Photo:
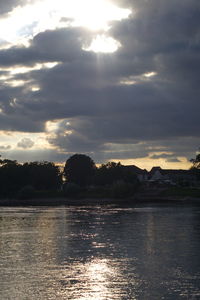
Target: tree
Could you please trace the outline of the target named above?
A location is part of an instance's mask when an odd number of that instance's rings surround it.
[[[137,178],[136,174],[124,166],[119,162],[117,163],[113,162],[109,162],[105,164],[103,164],[98,168],[96,173],[95,180],[96,184],[101,185],[109,185],[119,181],[122,181],[126,183],[130,183],[132,184],[136,182],[137,182]]]
[[[48,162],[33,162],[21,164],[14,160],[10,160],[6,159],[2,160],[0,158],[0,196],[16,197],[15,196],[22,188],[22,192],[25,187],[31,187],[37,190],[55,190],[59,188],[62,182],[62,175],[58,167],[53,164],[54,163]]]
[[[119,161],[119,163],[111,162],[107,162],[109,163],[103,164],[97,169],[95,180],[96,184],[101,185],[107,185],[112,184],[112,183],[122,179],[123,176],[122,175],[123,169],[122,171],[122,166]]]
[[[69,182],[75,183],[81,186],[85,186],[91,184],[95,173],[96,167],[94,162],[89,156],[82,154],[75,154],[69,158],[66,162],[64,169],[64,175],[68,183]]]
[[[0,160],[0,194],[3,196],[11,196],[17,192],[23,185],[22,167],[16,160],[12,160],[4,159],[5,160]]]
[[[35,161],[37,162],[23,163],[24,181],[25,185],[29,185],[33,186],[36,190],[54,190],[58,189],[61,184],[62,180],[61,173],[58,166],[54,166],[56,165],[54,163],[45,161],[39,162]]]
[[[189,160],[193,163],[192,169],[199,169],[200,171],[200,153],[197,154],[195,159],[194,159]]]

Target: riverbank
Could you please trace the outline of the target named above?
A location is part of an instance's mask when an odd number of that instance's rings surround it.
[[[163,197],[141,196],[137,196],[129,198],[117,198],[119,199],[113,198],[81,198],[83,199],[77,198],[78,199],[72,198],[39,198],[19,200],[20,199],[0,199],[0,206],[56,206],[76,206],[99,205],[130,205],[142,203],[156,203],[165,204],[169,203],[174,204],[178,203],[182,204],[199,203],[200,205],[200,198],[190,197]]]
[[[200,203],[200,188],[182,188],[178,187],[174,188],[145,188],[143,187],[131,196],[127,197],[119,197],[119,195],[112,197],[108,191],[102,189],[94,191],[85,191],[85,192],[72,197],[73,196],[65,196],[59,192],[40,192],[30,197],[19,198],[15,197],[11,198],[0,198],[0,206],[52,206],[87,205],[131,205],[139,203],[186,203]]]

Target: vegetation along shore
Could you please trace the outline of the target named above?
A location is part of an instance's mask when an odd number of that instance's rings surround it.
[[[28,205],[71,205],[114,204],[129,204],[139,202],[153,201],[170,202],[181,201],[185,203],[200,200],[200,167],[199,165],[200,157],[199,153],[192,161],[193,164],[190,170],[168,170],[155,167],[149,172],[133,165],[125,166],[120,163],[110,162],[97,167],[94,162],[89,156],[82,154],[73,154],[66,162],[63,168],[60,167],[51,162],[31,162],[21,164],[14,160],[0,159],[0,205],[5,206]]]

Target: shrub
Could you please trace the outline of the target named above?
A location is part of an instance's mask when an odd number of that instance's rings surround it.
[[[68,197],[73,197],[77,196],[80,192],[81,190],[80,186],[74,183],[65,183],[63,186],[63,194]]]
[[[132,196],[135,192],[136,190],[136,186],[132,184],[123,182],[124,181],[117,181],[119,182],[115,182],[111,187],[111,196],[115,198],[120,198]]]
[[[35,190],[32,186],[28,185],[26,186],[25,186],[19,190],[18,195],[18,199],[30,199],[34,197],[35,195]]]

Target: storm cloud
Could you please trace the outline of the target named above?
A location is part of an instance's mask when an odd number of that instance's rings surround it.
[[[59,28],[38,33],[30,41],[29,46],[14,45],[8,48],[0,50],[1,81],[0,92],[0,129],[27,132],[45,132],[47,122],[55,122],[56,128],[47,132],[47,142],[59,153],[69,154],[75,152],[88,153],[101,163],[103,160],[147,157],[152,152],[165,152],[160,154],[151,154],[150,159],[162,158],[172,162],[179,162],[178,156],[183,156],[190,159],[199,145],[199,135],[200,87],[198,82],[200,74],[200,2],[195,0],[175,1],[160,1],[156,0],[142,1],[116,1],[114,3],[126,8],[132,8],[132,13],[127,19],[110,22],[110,28],[105,34],[115,39],[121,45],[115,53],[95,53],[87,49],[97,33],[80,27]],[[0,5],[0,11],[5,12],[24,1],[8,1]],[[18,72],[10,74],[12,68],[23,68],[27,68],[27,72]],[[50,67],[46,67],[46,63],[55,63]],[[37,64],[44,65],[40,68],[36,68]],[[21,85],[12,84],[21,81]]]
[[[22,0],[1,0],[0,9],[0,15],[3,14],[4,14],[10,11],[15,7],[22,4],[23,3],[25,2]]]

